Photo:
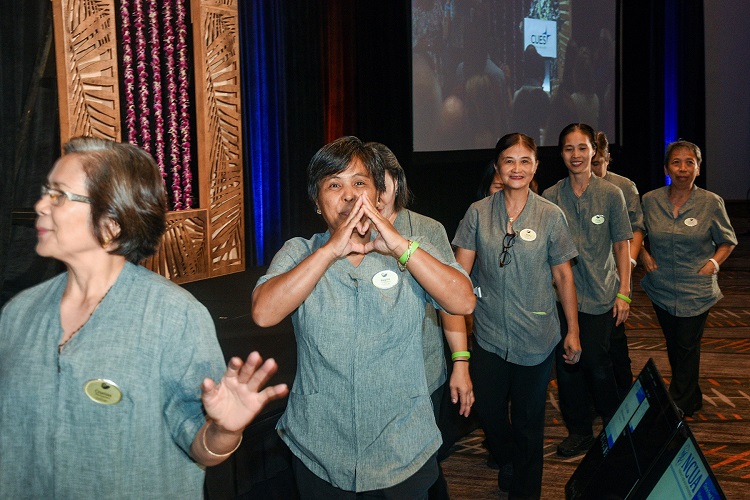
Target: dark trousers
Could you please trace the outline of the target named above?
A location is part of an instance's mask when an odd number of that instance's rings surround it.
[[[297,457],[293,456],[292,465],[301,500],[343,500],[366,499],[409,500],[426,500],[428,488],[433,484],[437,476],[437,457],[433,455],[417,472],[402,482],[388,488],[363,492],[356,492],[339,489],[310,471]]]
[[[570,434],[591,435],[593,420],[591,409],[591,403],[606,425],[614,414],[619,404],[619,398],[609,353],[611,333],[615,323],[611,310],[603,314],[595,315],[579,312],[578,317],[582,354],[579,362],[573,365],[566,364],[562,357],[564,350],[563,340],[567,334],[567,323],[560,304],[558,304],[561,328],[561,340],[557,346],[555,359],[560,408],[563,417]]]
[[[631,360],[629,356],[628,343],[628,339],[625,330],[625,321],[618,326],[614,326],[612,332],[610,340],[609,356],[611,361],[614,375],[620,397],[624,397],[629,391],[633,381],[633,375],[631,367]]]
[[[709,311],[693,317],[675,317],[655,304],[653,304],[654,309],[666,340],[667,349],[672,375],[669,392],[676,405],[688,415],[692,415],[694,410],[698,409],[702,404],[702,394],[699,384],[699,376],[701,341]]]
[[[438,462],[438,476],[436,480],[429,489],[428,494],[428,498],[431,500],[446,500],[450,498],[449,495],[447,482],[443,474],[441,465]],[[446,382],[435,390],[431,395],[431,399],[435,417],[438,427],[440,427],[440,420],[441,408],[443,400],[443,395],[446,390],[449,391],[448,382]],[[443,429],[440,429],[442,434]]]
[[[505,464],[513,463],[513,476],[509,490],[509,498],[540,498],[543,464],[544,426],[547,389],[550,380],[553,352],[541,364],[534,366],[521,366],[504,360],[499,356],[483,349],[475,342],[471,360],[471,374],[476,399],[473,408],[477,413],[486,435],[488,448],[502,469]]]

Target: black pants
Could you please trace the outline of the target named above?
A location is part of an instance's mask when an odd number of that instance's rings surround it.
[[[672,376],[669,391],[676,405],[688,415],[692,415],[693,411],[702,405],[702,394],[699,384],[699,376],[701,341],[709,311],[693,317],[680,317],[674,316],[653,303],[654,309],[666,340],[668,356],[672,372]]]
[[[629,391],[633,381],[633,376],[629,354],[628,345],[628,339],[625,330],[625,321],[619,325],[613,328],[610,340],[609,356],[612,363],[613,372],[620,397],[624,397]]]
[[[471,373],[476,400],[474,406],[486,435],[488,447],[501,468],[508,463],[513,464],[513,477],[509,491],[509,498],[539,498],[541,491],[543,460],[545,407],[554,351],[540,365],[530,366],[517,365],[504,360],[499,356],[483,349],[475,342],[471,360]]]
[[[619,398],[609,353],[611,333],[615,322],[611,310],[603,314],[595,315],[579,312],[578,317],[582,354],[579,362],[573,365],[565,363],[562,355],[564,351],[564,339],[567,334],[567,323],[560,304],[558,302],[558,310],[561,326],[561,340],[557,347],[555,358],[560,408],[564,420],[568,429],[571,434],[592,435],[593,417],[591,411],[591,402],[606,426],[619,405]]]
[[[449,495],[447,482],[443,474],[441,465],[438,462],[438,476],[436,480],[429,489],[428,494],[428,498],[431,500],[449,500]],[[449,384],[450,383],[446,382],[431,393],[431,397],[435,418],[439,428],[440,426],[440,420],[441,408],[443,400],[444,391],[450,391]],[[444,429],[440,429],[442,435]]]
[[[433,455],[417,472],[402,482],[388,488],[363,492],[356,492],[339,489],[316,475],[305,466],[300,459],[293,455],[292,465],[301,500],[343,500],[366,499],[409,500],[426,500],[428,488],[433,484],[437,476],[437,457]]]

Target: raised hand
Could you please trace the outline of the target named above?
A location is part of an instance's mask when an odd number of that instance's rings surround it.
[[[229,432],[241,431],[253,420],[267,403],[273,400],[281,398],[288,394],[288,387],[283,384],[262,388],[277,371],[277,365],[273,359],[269,359],[264,362],[258,352],[252,352],[244,363],[240,358],[234,357],[230,360],[226,371],[218,385],[208,377],[204,380],[201,386],[201,396],[207,415],[217,425]]]

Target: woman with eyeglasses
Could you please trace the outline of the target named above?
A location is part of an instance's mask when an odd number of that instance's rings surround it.
[[[476,400],[474,407],[485,431],[490,452],[500,467],[498,483],[501,490],[510,492],[511,497],[540,498],[543,463],[543,439],[546,393],[560,329],[556,301],[555,286],[570,327],[564,341],[563,363],[577,364],[581,351],[577,332],[576,293],[570,262],[577,254],[562,211],[553,204],[532,192],[530,186],[538,165],[536,145],[528,135],[513,133],[500,138],[495,148],[495,166],[505,186],[502,190],[471,205],[459,226],[453,244],[456,248],[456,259],[472,276],[477,292],[477,301],[474,317],[474,345],[471,372]]]
[[[625,199],[620,188],[592,173],[592,161],[597,152],[594,130],[587,124],[573,123],[564,128],[558,137],[561,155],[570,175],[543,192],[543,197],[558,205],[564,212],[579,255],[573,267],[578,304],[578,326],[582,351],[579,365],[573,366],[557,361],[556,368],[561,413],[570,435],[558,445],[557,452],[560,456],[569,457],[586,452],[594,442],[591,403],[606,425],[614,414],[619,403],[618,392],[609,352],[610,338],[613,328],[626,320],[629,312],[631,267],[628,241],[633,237]],[[569,325],[563,320],[560,328],[563,338]],[[557,352],[564,351],[562,341]]]
[[[185,290],[136,264],[155,251],[165,227],[165,194],[159,169],[151,156],[136,146],[91,138],[76,138],[65,144],[63,156],[53,165],[36,206],[37,254],[65,262],[67,271],[14,297],[4,308],[0,320],[0,486],[3,498],[202,498],[205,467],[223,462],[240,444],[243,430],[267,402],[287,394],[284,384],[260,390],[276,370],[275,363],[252,352],[245,362],[233,357],[226,367],[209,312]]]

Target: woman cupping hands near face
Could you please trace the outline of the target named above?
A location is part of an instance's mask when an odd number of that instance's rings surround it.
[[[435,455],[440,443],[425,377],[421,339],[426,303],[454,314],[470,314],[476,304],[470,280],[457,264],[441,262],[430,242],[406,239],[376,207],[378,197],[385,189],[381,157],[355,137],[343,137],[323,147],[313,157],[308,168],[308,193],[327,226],[327,231],[309,239],[293,238],[285,243],[253,291],[253,319],[261,326],[275,325],[291,313],[297,339],[298,370],[287,408],[276,428],[295,456],[295,474],[302,498],[334,496],[344,491],[386,490],[410,499],[422,496],[438,475]]]

